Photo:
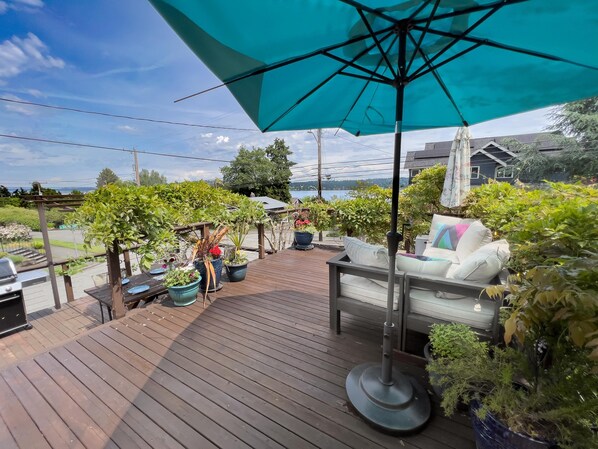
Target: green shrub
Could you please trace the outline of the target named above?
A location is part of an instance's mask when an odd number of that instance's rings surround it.
[[[38,213],[37,209],[32,209],[12,206],[0,207],[0,225],[4,225],[12,223],[18,223],[27,226],[35,231],[40,231],[40,226]],[[53,228],[57,227],[64,222],[65,217],[67,213],[52,209],[47,211],[46,212],[46,220],[49,228]]]
[[[27,226],[35,231],[39,231],[40,229],[38,214],[37,210],[11,206],[0,208],[0,225],[7,225],[11,223],[18,223]]]
[[[21,202],[20,198],[14,197],[0,197],[0,208],[8,206],[20,207],[21,206]]]
[[[314,199],[303,203],[301,207],[309,210],[308,218],[312,223],[317,231],[329,230],[332,225],[332,207],[326,202],[322,201],[320,202],[316,197]]]
[[[524,271],[538,265],[549,263],[561,263],[568,257],[579,257],[598,252],[598,227],[592,225],[598,221],[598,191],[595,187],[578,184],[547,183],[545,188],[529,190],[522,186],[512,186],[506,183],[492,182],[472,190],[467,198],[466,211],[467,216],[481,219],[484,224],[492,230],[495,238],[501,237],[507,239],[511,245],[511,256],[510,267],[516,271]]]
[[[391,190],[376,186],[362,187],[350,192],[351,199],[347,200],[335,200],[331,204],[335,212],[335,217],[339,228],[344,234],[358,237],[362,237],[369,242],[382,244],[386,242],[386,235],[390,226],[390,206]]]

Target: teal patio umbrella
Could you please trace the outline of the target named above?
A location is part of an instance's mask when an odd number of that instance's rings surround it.
[[[594,1],[544,0],[235,0],[149,0],[173,29],[232,93],[261,131],[342,128],[357,136],[394,132],[395,138],[391,224],[387,239],[390,259],[387,313],[384,329],[382,364],[362,364],[351,370],[346,383],[348,399],[367,422],[388,432],[412,432],[424,426],[431,414],[427,393],[413,380],[392,369],[392,345],[394,329],[392,315],[395,256],[401,237],[397,230],[398,199],[402,132],[439,127],[462,126],[598,94],[598,52],[594,51],[598,36],[598,10]]]

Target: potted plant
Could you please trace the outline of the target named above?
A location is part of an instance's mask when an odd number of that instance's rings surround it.
[[[486,345],[478,340],[477,336],[473,333],[467,325],[460,323],[453,323],[446,325],[432,324],[429,335],[429,341],[424,347],[424,355],[429,364],[433,359],[455,360],[460,358],[485,356],[487,354],[486,349]],[[441,383],[437,375],[430,373],[430,382],[436,395],[441,398],[445,390],[438,385]]]
[[[223,287],[220,281],[223,264],[222,251],[218,245],[228,231],[227,226],[219,226],[214,233],[212,233],[203,238],[199,239],[195,244],[192,251],[191,259],[202,278],[200,286],[204,294],[204,303],[208,292],[214,292]]]
[[[309,219],[307,213],[304,211],[296,214],[294,221],[294,235],[296,246],[295,244],[295,249],[308,250],[313,248],[312,242],[314,233],[317,231],[315,227]]]
[[[593,254],[586,258],[572,258],[559,265],[539,266],[511,280],[507,300],[511,309],[509,318],[505,322],[505,347],[489,348],[486,343],[482,354],[470,350],[471,345],[463,345],[466,356],[454,359],[438,357],[431,360],[428,367],[433,382],[445,388],[442,405],[447,413],[453,412],[459,401],[472,404],[472,420],[478,448],[547,448],[578,449],[596,447],[598,419],[598,321],[598,255]]]
[[[169,295],[173,300],[175,306],[186,306],[195,302],[198,293],[201,275],[191,266],[169,269],[164,276],[163,284],[168,290]]]
[[[244,280],[246,276],[248,263],[248,258],[246,254],[242,249],[242,246],[249,231],[249,224],[245,222],[239,222],[231,225],[229,229],[228,237],[233,245],[228,252],[225,258],[224,263],[228,278],[230,282],[238,282]]]

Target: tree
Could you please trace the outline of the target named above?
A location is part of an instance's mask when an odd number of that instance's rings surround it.
[[[139,174],[140,184],[143,186],[150,186],[162,184],[167,184],[167,179],[165,176],[154,170],[151,171],[151,172],[146,169],[142,169]]]
[[[117,183],[121,180],[119,178],[110,168],[104,168],[98,175],[96,183],[96,187],[99,188],[108,184],[112,184]]]
[[[274,170],[271,179],[271,183],[267,189],[267,196],[273,197],[285,202],[290,202],[291,198],[289,185],[292,174],[291,168],[295,163],[287,159],[292,153],[289,148],[285,143],[283,139],[276,138],[273,143],[265,148],[266,155],[274,165]]]
[[[289,203],[291,198],[289,188],[291,173],[290,169],[295,163],[288,160],[288,156],[292,154],[289,148],[282,139],[275,139],[274,143],[264,148],[255,148],[251,151],[242,146],[237,156],[230,165],[222,168],[223,182],[226,187],[234,192],[249,196],[252,192],[257,196],[268,196]]]
[[[598,146],[598,96],[565,104],[561,109],[551,115],[551,119],[553,123],[553,129],[559,130],[566,135],[571,135],[576,138],[584,150],[595,150]]]
[[[10,197],[11,195],[10,191],[3,185],[0,185],[0,197]]]
[[[271,177],[275,170],[274,164],[266,155],[265,150],[258,148],[251,150],[241,147],[237,155],[230,165],[220,168],[223,175],[223,183],[229,190],[247,196],[253,193],[257,196],[264,196],[268,195],[268,187],[271,182]]]

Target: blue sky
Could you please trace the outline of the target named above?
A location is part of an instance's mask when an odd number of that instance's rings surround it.
[[[314,137],[306,132],[260,133],[225,88],[174,105],[174,99],[217,85],[218,81],[188,49],[146,0],[0,0],[0,98],[33,102],[113,114],[198,124],[216,128],[176,126],[69,112],[0,101],[0,134],[173,154],[228,161],[234,158],[240,146],[267,146],[277,137],[283,137],[294,153],[291,159],[296,162],[295,180],[315,179],[316,145]],[[0,185],[28,185],[37,179],[47,186],[67,188],[74,186],[93,186],[98,173],[107,166],[124,179],[133,179],[133,158],[130,153],[67,146],[0,137]],[[324,173],[331,174],[333,179],[390,176],[390,171],[362,163],[327,169],[326,164],[376,158],[388,159],[392,154],[393,135],[382,135],[357,138],[343,131],[325,130],[323,144]],[[159,171],[171,181],[221,178],[220,167],[227,163],[173,158],[139,154],[140,167]],[[539,132],[546,129],[548,108],[472,126],[473,137]],[[456,128],[442,129],[407,133],[404,138],[404,152],[423,149],[424,142],[453,139]],[[218,127],[249,129],[241,131]]]

